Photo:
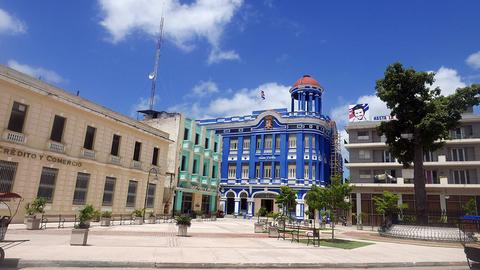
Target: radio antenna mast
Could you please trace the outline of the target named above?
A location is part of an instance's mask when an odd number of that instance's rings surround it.
[[[159,31],[156,44],[155,62],[153,70],[148,76],[151,81],[152,81],[151,90],[151,95],[149,101],[149,110],[153,110],[154,105],[155,101],[155,96],[157,79],[159,62],[160,58],[160,54],[161,46],[163,41],[163,37],[164,17],[162,13],[161,21],[160,22]]]

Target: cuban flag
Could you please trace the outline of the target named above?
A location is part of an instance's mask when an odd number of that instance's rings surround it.
[[[260,91],[260,96],[262,100],[265,100],[265,94],[263,90]]]

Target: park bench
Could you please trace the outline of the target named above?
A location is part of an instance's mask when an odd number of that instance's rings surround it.
[[[291,241],[299,242],[304,239],[307,240],[307,246],[311,243],[315,246],[320,246],[320,228],[315,228],[309,224],[306,226],[299,223],[289,223],[291,224],[286,224],[283,228],[279,228],[279,233],[277,239],[281,238],[284,240],[290,236]]]
[[[57,228],[64,228],[65,226],[65,222],[73,222],[75,226],[78,221],[77,216],[75,215],[60,215],[62,214],[56,215],[51,215],[44,214],[41,218],[41,226],[39,226],[43,229],[46,229],[48,223],[57,223]]]

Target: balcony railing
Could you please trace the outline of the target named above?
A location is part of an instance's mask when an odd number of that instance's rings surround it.
[[[140,169],[141,171],[142,167],[142,162],[134,160],[132,160],[132,167],[136,169]]]
[[[215,161],[219,161],[220,160],[220,156],[219,153],[213,153],[213,160]]]
[[[212,156],[212,150],[208,149],[205,149],[204,152],[204,157],[209,158]]]
[[[95,152],[94,150],[84,149],[83,148],[82,153],[83,157],[90,159],[95,159]]]
[[[64,153],[65,151],[65,146],[61,143],[53,141],[49,141],[49,147],[48,145],[49,150],[60,153]]]
[[[188,180],[190,177],[189,173],[186,171],[181,171],[179,176],[180,180]]]
[[[195,183],[199,183],[199,178],[198,174],[192,174],[191,177],[191,182]]]
[[[111,163],[116,164],[120,164],[121,162],[121,158],[118,156],[111,155],[110,158]]]
[[[201,183],[201,184],[206,185],[208,185],[208,177],[206,176],[202,176],[200,177]]]
[[[183,140],[182,147],[182,148],[186,150],[191,149],[193,144],[192,143],[191,141],[185,140],[184,142]]]
[[[216,179],[211,179],[210,184],[212,186],[217,186],[218,182],[218,180]]]
[[[25,144],[26,142],[26,138],[25,134],[11,131],[10,130],[6,130],[4,133],[3,138],[7,141],[20,144]]]
[[[203,146],[199,145],[195,145],[194,148],[194,152],[197,153],[202,153],[204,150]]]

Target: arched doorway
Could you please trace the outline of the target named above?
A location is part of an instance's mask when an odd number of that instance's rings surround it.
[[[242,215],[246,213],[247,213],[248,209],[247,194],[246,192],[242,192],[240,195],[240,212]]]
[[[254,194],[254,203],[255,207],[254,211],[255,215],[261,207],[265,208],[268,212],[278,211],[277,207],[275,207],[275,198],[277,194],[276,193],[264,192],[260,192],[262,193],[258,193]]]
[[[232,191],[228,191],[226,195],[227,200],[226,201],[226,214],[234,214],[235,206],[235,193]]]

